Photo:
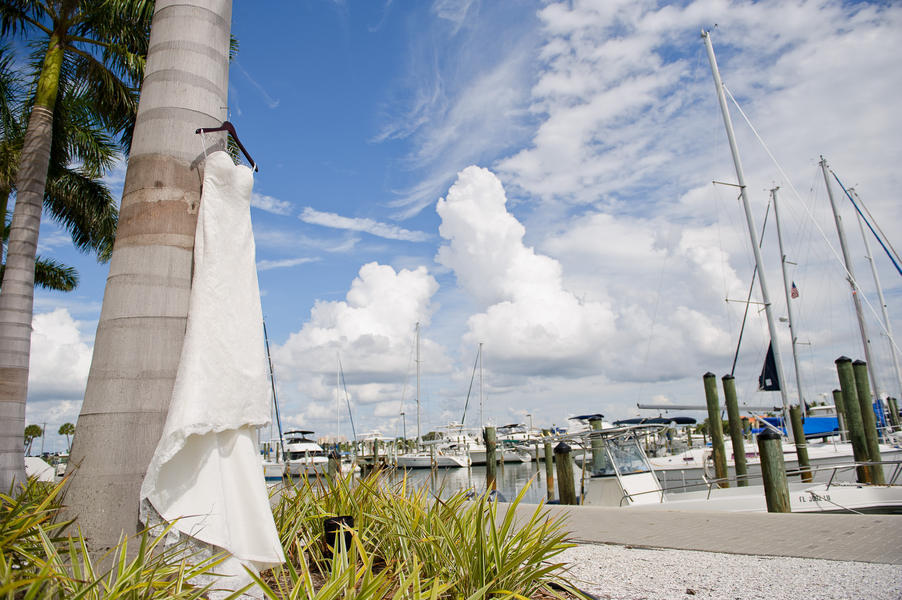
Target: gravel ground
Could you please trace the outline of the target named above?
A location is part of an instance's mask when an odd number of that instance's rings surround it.
[[[580,545],[563,552],[561,559],[570,565],[570,581],[576,586],[602,600],[650,600],[703,599],[707,600],[762,599],[810,600],[851,599],[902,600],[902,566],[854,562],[845,562],[811,559],[724,554],[707,552],[638,548],[610,545]]]

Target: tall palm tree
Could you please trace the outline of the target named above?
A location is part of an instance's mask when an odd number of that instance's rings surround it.
[[[70,435],[74,434],[75,426],[71,423],[64,423],[58,430],[59,435],[65,435],[67,440],[67,451],[69,451],[71,447],[70,440]]]
[[[0,488],[7,489],[16,481],[25,482],[21,438],[17,433],[24,422],[29,362],[36,248],[53,145],[53,125],[58,96],[67,89],[91,90],[93,97],[90,114],[112,132],[122,132],[134,112],[137,86],[142,78],[152,0],[5,0],[0,6],[0,33],[30,35],[30,40],[43,43],[41,66],[20,158],[15,209],[12,220],[3,286],[0,290]]]
[[[94,552],[117,544],[123,531],[131,535],[137,531],[140,487],[165,423],[185,333],[195,230],[202,178],[198,168],[204,157],[195,128],[218,126],[226,115],[230,45],[231,0],[184,0],[161,3],[154,14],[147,64],[120,211],[121,215],[95,341],[93,360],[69,462],[79,466],[66,491],[67,518],[76,517]]]
[[[43,436],[43,431],[41,427],[37,425],[32,424],[25,427],[23,443],[26,446],[25,450],[26,454],[30,454],[32,445],[34,439]]]

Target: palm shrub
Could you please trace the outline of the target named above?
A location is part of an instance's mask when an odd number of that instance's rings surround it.
[[[541,588],[547,590],[555,584],[567,588],[564,565],[552,560],[572,544],[567,542],[563,519],[551,519],[541,504],[525,522],[517,521],[516,514],[524,492],[503,508],[485,496],[468,497],[463,491],[445,500],[431,498],[426,490],[409,488],[405,479],[394,485],[386,485],[377,473],[354,483],[353,475],[334,480],[303,481],[283,489],[274,511],[284,548],[294,569],[302,569],[306,558],[312,567],[327,577],[336,559],[327,559],[321,542],[324,518],[346,515],[354,517],[353,546],[372,568],[390,572],[396,582],[415,576],[432,590],[443,588],[442,597],[463,598],[518,596],[528,598]]]

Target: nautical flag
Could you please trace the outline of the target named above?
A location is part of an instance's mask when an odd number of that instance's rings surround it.
[[[781,390],[773,349],[772,342],[769,346],[762,372],[759,378],[759,391],[779,391]]]
[[[792,282],[791,289],[791,298],[795,299],[799,297],[799,292],[794,282]]]

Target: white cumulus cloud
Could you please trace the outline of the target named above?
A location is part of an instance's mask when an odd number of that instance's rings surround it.
[[[28,397],[29,402],[47,400],[79,400],[83,399],[92,357],[92,348],[85,343],[80,329],[81,323],[73,318],[65,308],[58,308],[48,313],[36,314],[33,319]]]
[[[650,315],[655,300],[642,293],[638,301],[635,293],[612,293],[617,302],[586,299],[565,288],[562,263],[523,244],[525,227],[507,211],[505,193],[500,181],[489,170],[470,166],[459,174],[458,180],[436,207],[442,221],[439,232],[448,242],[440,248],[435,261],[453,270],[459,284],[481,304],[484,311],[470,316],[464,340],[469,344],[484,342],[498,372],[540,375],[592,376],[601,373],[616,380],[638,380],[648,337],[652,332]],[[653,377],[680,377],[691,348],[700,346],[706,349],[694,353],[699,356],[722,353],[729,348],[728,340],[715,322],[697,310],[673,304],[653,331],[658,342],[655,359],[670,368],[658,369]],[[709,276],[721,264],[719,251],[700,252],[693,246],[682,258],[681,272],[696,272],[695,279],[706,289],[722,287],[721,280]],[[661,258],[650,235],[638,241],[640,261]],[[593,237],[603,254],[605,227],[594,230]],[[616,268],[626,268],[621,261]]]
[[[410,361],[416,323],[426,327],[438,306],[431,301],[439,286],[424,266],[396,271],[390,266],[373,262],[362,266],[343,301],[318,301],[311,311],[310,320],[284,344],[272,350],[277,369],[276,376],[283,390],[282,397],[298,404],[297,423],[315,427],[319,421],[334,419],[318,429],[322,431],[333,428],[337,407],[342,410],[347,421],[347,401],[343,385],[340,394],[336,391],[337,355],[340,359],[352,406],[371,405],[377,415],[386,413],[385,402],[395,407],[390,411],[396,418]],[[449,368],[440,346],[421,335],[421,357],[432,373]],[[413,397],[409,387],[407,402]]]

